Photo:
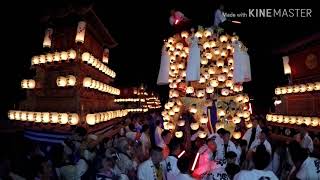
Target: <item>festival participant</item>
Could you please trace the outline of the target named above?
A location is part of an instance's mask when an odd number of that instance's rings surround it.
[[[253,153],[253,157],[254,169],[252,170],[242,170],[237,174],[235,175],[234,180],[251,180],[249,179],[256,180],[266,180],[264,179],[273,180],[278,180],[278,179],[272,171],[268,171],[264,170],[269,164],[270,160],[270,155],[263,144],[261,144],[256,147],[256,151]]]
[[[161,126],[161,124],[160,120],[157,120],[156,123],[156,128],[154,132],[154,139],[155,137],[154,141],[156,146],[160,147],[164,144],[163,140],[161,136],[161,134],[163,130]]]
[[[110,180],[114,179],[123,180],[128,180],[128,178],[125,174],[121,174],[121,172],[119,168],[116,165],[113,159],[111,158],[104,157],[100,157],[97,162],[95,168],[96,168],[98,172],[96,175],[96,179]]]
[[[169,180],[175,180],[177,175],[180,173],[180,172],[177,166],[178,158],[178,156],[181,152],[181,144],[178,142],[174,140],[172,141],[171,141],[169,145],[170,153],[168,157],[163,161],[162,162],[162,166],[164,170],[166,175],[166,179]]]
[[[208,138],[214,140],[217,146],[217,152],[215,160],[216,159],[220,159],[220,160],[224,159],[223,148],[222,143],[223,145],[223,138],[222,140],[223,134],[224,134],[226,130],[223,128],[221,128],[217,130],[217,132],[210,135],[209,136]]]
[[[214,26],[217,27],[226,21],[226,18],[224,14],[224,5],[222,4],[220,4],[219,9],[218,8],[215,12],[214,22]]]
[[[294,166],[291,172],[290,177],[292,179],[297,178],[303,180],[316,180],[320,179],[320,160],[312,157],[309,157],[307,150],[302,148],[297,141],[294,141],[290,142],[289,147],[288,147],[291,158],[294,164]]]
[[[259,139],[255,140],[251,145],[252,146],[248,149],[254,151],[255,151],[256,147],[261,144],[262,144],[267,148],[265,149],[269,152],[270,156],[272,153],[272,149],[270,144],[268,140],[267,141],[268,134],[269,136],[269,132],[268,128],[264,128],[259,134]]]
[[[145,156],[149,157],[149,149],[151,148],[151,144],[149,132],[149,126],[146,124],[145,123],[142,127],[140,141],[142,146],[142,150],[144,155]]]
[[[239,164],[241,167],[242,163],[246,160],[247,149],[247,145],[248,145],[246,140],[242,139],[241,138],[240,143],[238,149],[239,152],[241,152],[240,156],[240,160]]]
[[[313,141],[309,135],[308,134],[307,130],[307,126],[306,124],[302,124],[301,126],[300,124],[300,131],[295,137],[296,141],[299,142],[302,148],[308,149],[308,152],[311,153],[312,153],[314,148]]]
[[[189,158],[185,157],[182,157],[178,159],[177,166],[180,172],[179,173],[176,177],[175,180],[196,180],[190,176],[189,171],[189,166],[190,162]]]
[[[252,122],[252,128],[249,128],[244,135],[242,139],[247,141],[248,145],[248,150],[251,146],[252,142],[259,138],[259,135],[261,131],[261,129],[258,123],[258,120],[257,119],[253,119]]]
[[[237,161],[236,159],[236,164],[239,164],[240,154],[239,150],[236,148],[235,144],[231,141],[230,140],[230,133],[229,131],[225,131],[223,135],[223,142],[224,140],[223,147],[224,156],[226,159],[226,156],[227,152],[231,151],[236,153],[237,157],[236,156]]]
[[[150,159],[147,160],[140,164],[138,168],[138,180],[164,180],[165,178],[164,172],[161,166],[161,163],[160,163],[163,159],[162,148],[158,147],[153,147],[151,151],[151,155]]]

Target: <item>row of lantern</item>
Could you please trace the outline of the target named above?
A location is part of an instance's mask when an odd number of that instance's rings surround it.
[[[148,110],[148,108],[136,108],[134,109],[127,109],[129,113],[130,112],[147,112]]]
[[[133,98],[127,98],[125,99],[115,99],[114,102],[139,102],[139,101],[143,102],[144,100],[145,99]]]
[[[25,79],[21,81],[21,87],[24,89],[34,89],[36,85],[36,84],[35,80],[31,79]]]
[[[267,114],[266,117],[267,121],[270,121],[280,123],[290,124],[294,124],[298,125],[305,124],[308,126],[319,126],[320,124],[320,117],[312,117],[294,116],[277,115],[271,114]]]
[[[50,123],[69,124],[74,125],[78,124],[79,120],[79,118],[78,114],[74,113],[68,113],[48,112],[40,112],[22,111],[18,111],[12,110],[8,112],[8,116],[10,120],[26,121],[30,122],[41,123]]]
[[[83,86],[87,88],[90,88],[95,89],[102,92],[106,92],[110,94],[117,95],[121,94],[120,93],[120,90],[118,89],[101,82],[100,82],[89,77],[85,77],[83,80]]]
[[[76,58],[76,51],[72,49],[71,49],[68,51],[56,52],[52,53],[48,53],[44,55],[34,56],[32,57],[31,64],[34,65],[49,63],[56,62],[64,61],[72,59],[70,60],[72,60]]]
[[[158,109],[162,107],[161,105],[156,105],[158,106],[151,106],[149,107],[148,105],[149,109]]]
[[[275,89],[275,94],[278,95],[284,94],[297,93],[301,93],[313,91],[317,91],[320,90],[320,82],[316,82],[312,83],[300,84],[291,86],[279,87]]]
[[[74,86],[75,86],[76,82],[76,77],[72,75],[67,75],[66,77],[62,76],[58,76],[56,82],[58,87]]]
[[[92,125],[93,125],[110,120],[114,119],[115,118],[123,117],[127,115],[129,111],[127,110],[117,110],[115,111],[110,111],[98,113],[91,114],[87,114],[86,116],[86,120],[87,124]]]
[[[116,76],[116,73],[113,71],[99,60],[99,59],[96,58],[88,52],[84,52],[82,55],[82,61],[85,62],[90,65],[99,70],[105,74],[113,78],[117,77]]]

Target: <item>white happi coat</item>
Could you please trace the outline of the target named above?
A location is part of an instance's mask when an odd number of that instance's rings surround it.
[[[251,150],[255,151],[257,146],[261,144],[261,143],[260,139],[258,139],[254,141],[251,145],[249,149],[250,150]],[[269,152],[270,156],[272,153],[272,148],[270,143],[266,140],[263,142],[263,144],[268,152]]]
[[[155,168],[153,163],[151,159],[151,158],[147,160],[140,164],[138,168],[138,174],[137,172],[138,178],[138,180],[155,180],[156,172],[156,168]],[[165,175],[163,172],[163,176],[165,179]],[[161,167],[161,164],[160,165]]]
[[[224,151],[222,144],[224,144],[224,142],[222,138],[221,138],[219,134],[215,133],[212,134],[207,137],[210,138],[214,140],[217,146],[217,151],[215,160],[220,160],[224,159],[224,154],[223,149]]]
[[[198,45],[198,41],[199,41],[197,37],[193,36],[191,39],[190,52],[188,58],[188,62],[186,70],[186,80],[187,82],[194,81],[199,81],[200,79],[200,61],[201,57],[200,53],[200,49]]]
[[[177,166],[178,157],[177,159],[177,157],[173,155],[169,155],[166,159],[161,162],[161,164],[162,166],[167,179],[168,180],[175,180],[177,175],[181,172],[180,171]]]
[[[239,151],[239,150],[232,141],[229,140],[227,150],[227,152],[233,151],[234,152],[237,154],[236,163],[237,164],[239,164],[240,159],[241,151]],[[224,155],[222,156],[225,157],[224,147],[224,144],[225,143],[221,144],[222,148],[221,151],[223,152],[220,152]]]
[[[308,157],[303,163],[300,168],[297,174],[296,175],[297,178],[305,180],[320,180],[320,160],[312,157]]]
[[[234,180],[278,180],[278,177],[271,171],[267,171],[254,169],[249,171],[247,170],[242,170],[237,174],[235,175]]]
[[[296,135],[295,134],[295,139],[299,142],[300,142],[301,147],[309,150],[310,153],[312,153],[314,148],[313,141],[312,139],[308,134],[307,132],[302,140],[301,137],[300,133]]]
[[[248,145],[252,134],[252,128],[251,128],[249,129],[248,129],[242,138],[242,139],[247,141]],[[256,130],[255,140],[258,139],[259,135],[262,130],[259,125],[257,125]],[[248,148],[250,148],[249,146]]]

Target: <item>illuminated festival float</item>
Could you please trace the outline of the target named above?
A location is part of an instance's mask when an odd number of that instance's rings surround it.
[[[199,138],[207,138],[209,133],[213,133],[217,129],[224,128],[230,131],[235,139],[241,138],[241,133],[236,129],[236,124],[244,123],[248,129],[253,125],[250,120],[251,108],[248,95],[243,93],[243,88],[242,84],[251,80],[250,62],[246,47],[242,43],[237,35],[231,35],[224,33],[222,29],[218,29],[198,27],[197,30],[184,31],[165,40],[162,52],[161,63],[157,83],[159,85],[164,85],[169,84],[169,101],[164,105],[165,109],[162,113],[164,121],[164,128],[174,131],[177,138],[181,138],[186,134],[197,134]],[[192,120],[187,121],[182,115],[186,113],[192,114]]]
[[[309,135],[313,139],[315,146],[319,146],[320,124],[320,52],[320,33],[314,35],[296,42],[291,43],[287,47],[276,50],[276,55],[281,55],[283,61],[284,73],[287,77],[289,81],[289,85],[283,85],[276,88],[274,93],[276,97],[274,102],[275,108],[274,112],[266,116],[268,123],[272,129],[274,136],[283,140],[287,140],[297,134],[301,124],[306,124]],[[319,147],[314,149],[318,151]]]
[[[8,116],[17,125],[26,128],[26,137],[40,140],[46,135],[37,134],[38,132],[53,133],[70,133],[73,126],[80,126],[84,127],[91,133],[107,135],[111,135],[118,132],[120,128],[121,117],[126,116],[129,111],[114,103],[114,97],[120,95],[120,90],[112,86],[116,73],[108,67],[109,59],[109,52],[108,48],[114,48],[117,44],[91,8],[81,9],[74,9],[58,15],[49,17],[50,21],[45,23],[50,26],[45,30],[43,43],[44,53],[33,56],[31,62],[31,69],[35,71],[37,75],[32,79],[25,79],[21,81],[21,87],[27,91],[27,96],[26,100],[22,101],[16,109],[9,111]],[[56,140],[51,142],[58,142],[60,136]]]

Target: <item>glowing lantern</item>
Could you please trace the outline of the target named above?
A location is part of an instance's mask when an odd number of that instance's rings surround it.
[[[179,120],[177,124],[179,127],[180,125],[180,127],[185,125],[185,121],[183,120]]]
[[[304,117],[304,122],[308,127],[311,123],[311,117]]]
[[[224,96],[228,96],[230,91],[229,90],[229,89],[224,88],[221,90],[221,94]]]
[[[244,111],[243,113],[243,117],[246,118],[250,117],[250,112],[248,111]]]
[[[90,125],[95,125],[95,121],[96,123],[95,119],[95,115],[93,114],[87,114],[86,119],[87,124]]]
[[[46,63],[46,56],[44,55],[40,55],[39,58],[39,63],[41,64]]]
[[[20,119],[23,121],[26,121],[27,119],[26,112],[24,111],[22,111],[20,115]]]
[[[58,123],[59,121],[59,114],[55,112],[51,112],[49,116],[51,116],[49,118],[51,123]]]
[[[195,105],[193,105],[191,106],[189,111],[194,114],[198,113],[197,112],[197,109]]]
[[[35,122],[39,123],[40,121],[41,123],[42,118],[41,117],[41,113],[40,112],[36,112],[35,115]]]
[[[188,86],[190,87],[187,87],[186,92],[188,94],[190,94],[194,92],[194,88],[192,86]]]
[[[279,88],[281,89],[281,94],[286,94],[287,93],[287,89],[288,88],[284,87]]]
[[[220,55],[220,50],[217,48],[214,49],[214,54],[216,55]]]
[[[213,79],[213,80],[210,81],[210,86],[215,87],[217,87],[219,84],[218,80]]]
[[[294,116],[290,116],[289,119],[289,123],[291,124],[295,124],[296,122],[296,117]]]
[[[229,71],[230,70],[226,67],[223,67],[222,70],[223,73],[228,73]]]
[[[181,31],[181,37],[184,38],[188,38],[189,34],[187,31],[183,31],[182,33]]]
[[[219,74],[218,77],[218,81],[222,82],[226,81],[226,76],[223,74]]]
[[[248,129],[252,127],[252,123],[250,122],[246,124],[246,126]]]
[[[234,42],[239,40],[239,37],[235,35],[236,36],[233,36],[231,37],[231,41]]]
[[[214,87],[210,86],[209,86],[207,87],[206,88],[206,93],[210,94],[214,92]]]
[[[300,124],[304,123],[304,118],[302,116],[298,116],[297,119],[296,124],[298,125],[302,125]]]
[[[84,43],[85,34],[86,26],[86,22],[82,21],[81,20],[78,24],[76,37],[75,40],[76,43]]]
[[[287,93],[292,93],[293,91],[293,87],[292,86],[288,86],[287,89]]]
[[[205,131],[199,131],[198,133],[198,137],[203,139],[204,138],[208,135],[207,134]]]
[[[241,132],[234,132],[233,134],[233,138],[236,139],[240,139],[241,137]]]
[[[53,61],[53,54],[49,53],[47,54],[46,55],[46,62],[50,63],[51,62]]]
[[[211,47],[210,42],[205,42],[203,45],[204,50],[205,49],[209,49]],[[210,57],[210,59],[211,59],[211,58]]]
[[[222,128],[224,128],[224,123],[220,122],[216,123],[216,130],[218,130]]]
[[[77,125],[79,121],[79,117],[78,114],[74,114],[76,113],[72,114],[69,114],[69,124],[73,125]]]
[[[238,103],[239,102],[243,100],[244,98],[245,97],[241,94],[238,94],[235,99]]]
[[[229,77],[233,77],[233,71],[229,71],[227,75]]]
[[[47,28],[45,32],[45,34],[43,44],[43,48],[51,48],[51,44],[52,38],[53,29],[51,28]]]
[[[90,53],[86,52],[82,54],[82,61],[87,62],[88,62],[91,56]]]
[[[283,119],[284,124],[285,123],[289,123],[290,119],[290,117],[288,116],[284,116]]]
[[[169,45],[170,44],[173,44],[175,41],[176,40],[172,37],[171,36],[168,40]]]
[[[184,69],[185,67],[184,63],[179,63],[178,66],[179,69]]]
[[[234,116],[232,119],[233,123],[236,124],[240,123],[241,122],[241,118],[237,116]]]
[[[218,116],[220,116],[221,117],[226,115],[226,112],[222,109],[218,109],[217,112]]]
[[[71,75],[67,75],[69,76],[66,76],[67,86],[74,86],[76,82],[76,80],[75,76]]]
[[[59,123],[62,124],[67,124],[68,122],[68,114],[66,113],[59,113]]]
[[[175,129],[175,127],[173,123],[168,123],[167,126],[169,130],[171,130]]]
[[[67,84],[67,79],[65,77],[61,76],[58,77],[56,82],[58,87],[65,87]]]
[[[188,55],[189,53],[189,48],[188,47],[184,47],[183,49],[185,53],[186,52]]]
[[[69,57],[68,55],[69,59],[75,59],[76,57],[76,51],[72,49],[71,48],[68,52]]]
[[[31,121],[35,121],[35,112],[28,112],[27,115],[27,120],[33,122]]]
[[[222,60],[218,60],[216,64],[217,64],[218,67],[223,67],[224,65],[224,61]]]
[[[319,122],[319,118],[317,117],[312,117],[312,121],[311,125],[315,127],[316,126],[318,126]]]
[[[201,119],[200,117],[200,123],[202,124],[206,124],[208,121],[208,119],[207,115],[203,114],[205,115],[202,115]]]
[[[171,116],[174,116],[175,114],[176,113],[172,110],[169,110],[168,114]]]
[[[181,131],[177,131],[176,130],[175,135],[177,138],[181,138],[183,136],[183,132]]]
[[[314,87],[314,84],[312,83],[307,83],[306,88],[307,86],[307,91],[313,91]]]
[[[228,41],[228,37],[224,35],[221,35],[219,38],[220,42],[227,42]]]
[[[174,106],[173,109],[174,112],[177,113],[180,111],[180,107],[176,106]]]
[[[168,105],[171,109],[174,105],[174,102],[170,101],[169,100]]]
[[[178,50],[182,50],[183,48],[183,44],[179,42],[179,43],[176,44],[176,49]]]
[[[32,65],[36,65],[40,63],[39,60],[40,60],[38,56],[33,56],[32,59]]]
[[[10,120],[14,120],[15,118],[14,114],[15,116],[14,111],[9,111],[8,113],[8,117]]]
[[[320,90],[320,82],[315,82],[314,85],[314,90]]]
[[[300,90],[300,86],[298,85],[294,85],[293,87],[293,91],[294,93],[298,93]]]
[[[234,85],[233,91],[234,90],[235,92],[239,92],[243,90],[243,86],[239,84],[238,84]]]
[[[202,34],[200,31],[197,31],[195,34],[196,37],[198,38],[202,38],[203,35]]]
[[[300,92],[305,92],[307,89],[306,85],[302,84],[300,86]]]
[[[212,32],[208,29],[204,31],[204,36],[208,38],[208,37],[212,35]]]
[[[283,121],[283,115],[278,115],[277,120],[278,123],[282,123]]]
[[[208,73],[211,74],[215,74],[215,70],[216,71],[214,67],[210,67],[208,70]]]
[[[271,114],[267,114],[266,116],[266,120],[269,121],[273,120],[272,119],[272,115]]]
[[[221,54],[220,53],[221,57],[226,57],[228,53],[226,53],[228,52],[224,50],[220,52],[222,53]]]
[[[232,80],[227,80],[226,83],[226,87],[230,87],[229,88],[233,86],[233,84],[234,84]]]

